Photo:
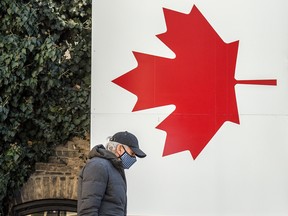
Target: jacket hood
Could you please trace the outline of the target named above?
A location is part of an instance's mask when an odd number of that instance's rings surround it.
[[[109,160],[113,159],[117,159],[116,155],[113,153],[105,149],[105,147],[101,144],[102,145],[97,145],[91,149],[91,150],[88,155],[89,160],[90,159],[94,157],[98,157],[105,158]]]
[[[113,166],[119,170],[123,170],[123,166],[121,160],[118,159],[116,155],[112,152],[108,150],[101,144],[100,145],[96,145],[96,146],[92,148],[88,155],[88,158],[91,159],[95,157],[98,157],[106,159],[110,161],[113,165]]]

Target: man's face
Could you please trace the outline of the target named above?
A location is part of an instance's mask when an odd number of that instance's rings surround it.
[[[132,149],[129,147],[125,145],[123,145],[123,147],[129,155],[135,157],[136,156]]]
[[[129,155],[134,157],[136,156],[132,149],[128,146],[121,144],[119,144],[116,149],[116,153],[119,154],[116,156],[120,157],[123,153],[124,155],[125,149],[126,151]]]

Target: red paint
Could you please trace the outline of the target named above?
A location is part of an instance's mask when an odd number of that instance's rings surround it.
[[[277,80],[273,80],[267,79],[269,80],[237,80],[237,84],[243,84],[258,85],[277,85]]]
[[[191,12],[187,15],[164,9],[168,31],[158,36],[168,47],[176,53],[176,59],[171,59],[138,53],[133,53],[138,62],[138,67],[112,81],[139,97],[133,111],[134,111],[172,104],[176,105],[176,110],[161,123],[157,127],[158,129],[165,130],[167,134],[163,156],[187,150],[190,151],[194,159],[196,158],[223,124],[224,122],[229,121],[239,124],[239,119],[235,92],[234,88],[236,84],[253,84],[276,85],[275,80],[267,81],[236,81],[234,77],[238,48],[238,41],[227,44],[222,40],[198,9],[194,6]]]

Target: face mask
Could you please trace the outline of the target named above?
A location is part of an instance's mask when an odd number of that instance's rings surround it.
[[[125,151],[120,157],[120,158],[122,162],[124,170],[125,169],[129,169],[136,161],[137,160],[135,156],[132,156],[127,153],[126,150]]]

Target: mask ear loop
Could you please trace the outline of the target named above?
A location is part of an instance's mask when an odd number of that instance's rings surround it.
[[[124,150],[124,151],[119,157],[119,158],[125,154],[125,153],[129,155],[129,154],[126,150],[124,146],[125,145],[119,144],[120,145],[121,145]]]
[[[126,149],[123,144],[122,146],[124,150],[124,152],[128,153],[126,150]]]

